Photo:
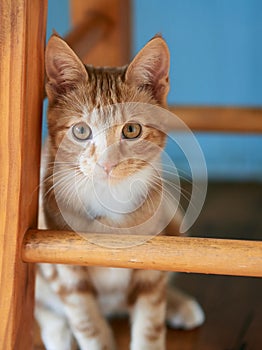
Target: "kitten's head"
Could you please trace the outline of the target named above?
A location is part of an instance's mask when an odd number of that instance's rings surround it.
[[[165,107],[169,84],[168,76],[169,70],[169,52],[166,44],[162,37],[156,36],[139,52],[128,66],[117,68],[96,68],[90,65],[85,66],[67,44],[58,35],[53,35],[48,42],[46,50],[46,73],[47,77],[46,92],[49,100],[48,121],[50,139],[54,153],[59,150],[62,161],[76,164],[80,171],[88,177],[95,172],[97,181],[107,179],[117,183],[142,171],[147,171],[149,164],[153,163],[159,156],[165,144],[165,134],[155,126],[160,124],[162,120],[156,120],[140,106],[155,105]]]

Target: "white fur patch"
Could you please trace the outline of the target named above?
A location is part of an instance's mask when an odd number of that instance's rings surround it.
[[[117,289],[120,291],[125,292],[129,285],[131,278],[132,270],[128,269],[120,268],[111,268],[93,267],[89,267],[89,275],[97,290],[102,293],[113,292]]]
[[[203,324],[205,320],[205,315],[201,307],[192,297],[187,295],[179,290],[173,288],[168,290],[167,301],[167,321],[169,325],[174,328],[177,328],[189,330],[199,326]]]
[[[117,183],[110,183],[106,178],[104,181],[94,179],[81,183],[75,185],[75,187],[70,190],[75,192],[74,199],[75,197],[75,206],[85,213],[86,216],[90,218],[102,217],[106,217],[119,224],[124,220],[125,215],[131,213],[140,207],[143,203],[147,195],[147,184],[150,177],[151,170],[150,168],[146,168],[132,176]],[[66,213],[63,210],[63,215]]]

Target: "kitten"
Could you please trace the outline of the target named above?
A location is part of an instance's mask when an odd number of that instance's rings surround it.
[[[155,234],[160,232],[164,234],[161,224],[165,211],[161,201],[162,185],[160,174],[160,156],[165,144],[165,134],[147,122],[146,115],[139,117],[135,112],[139,103],[165,107],[168,90],[169,52],[165,41],[159,36],[154,37],[137,55],[127,67],[115,68],[96,68],[84,65],[64,41],[54,34],[48,42],[46,50],[46,72],[47,76],[46,91],[49,100],[48,119],[49,136],[45,148],[42,165],[43,179],[41,209],[39,226],[43,228],[96,232],[114,232],[119,229],[129,233],[138,232],[137,225],[144,225],[143,233]],[[166,319],[171,326],[188,329],[198,326],[204,321],[204,314],[196,301],[179,291],[168,289],[166,294],[167,273],[158,271],[43,264],[39,264],[36,287],[36,317],[40,326],[42,338],[47,350],[70,350],[79,348],[83,350],[116,350],[114,338],[105,316],[129,312],[131,320],[131,350],[165,350],[165,325]],[[178,231],[177,216],[170,224],[173,232]]]

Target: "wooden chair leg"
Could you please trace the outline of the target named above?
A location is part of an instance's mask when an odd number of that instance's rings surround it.
[[[1,315],[0,338],[0,349],[11,350],[29,350],[33,348],[33,336],[34,272],[33,264],[24,264],[21,259],[21,246],[24,234],[29,227],[36,227],[38,195],[38,184],[41,136],[40,138],[44,74],[44,45],[45,41],[47,0],[0,0],[0,21],[1,25],[0,46],[0,118],[0,214],[0,311]]]
[[[131,44],[131,0],[90,0],[86,1],[78,0],[70,0],[71,16],[73,27],[85,29],[91,33],[82,36],[79,41],[79,31],[77,37],[73,35],[66,37],[73,49],[77,51],[84,63],[91,64],[98,66],[120,66],[128,63],[130,59]],[[100,26],[100,33],[97,31]],[[85,27],[85,22],[88,25]],[[103,34],[106,30],[106,35]]]

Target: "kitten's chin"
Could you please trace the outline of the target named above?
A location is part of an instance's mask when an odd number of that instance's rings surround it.
[[[110,174],[108,174],[104,173],[106,174],[96,175],[93,178],[93,182],[97,184],[104,183],[102,184],[106,184],[106,182],[109,186],[121,184],[125,179],[122,177],[115,176]]]
[[[100,171],[94,171],[92,175],[92,182],[94,183],[105,182],[109,181],[109,176],[106,172]]]

